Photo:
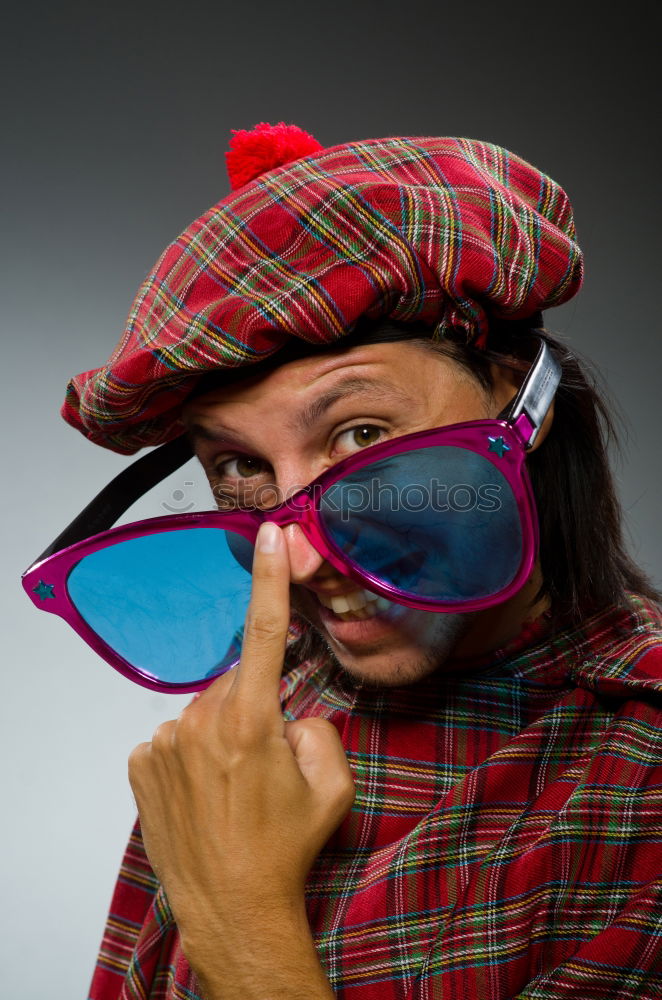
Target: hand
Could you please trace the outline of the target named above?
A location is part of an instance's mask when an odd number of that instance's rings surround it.
[[[321,975],[303,908],[304,883],[314,859],[351,806],[355,788],[337,731],[329,722],[315,718],[285,723],[280,707],[279,688],[289,619],[289,562],[283,533],[273,524],[261,526],[255,553],[251,601],[246,620],[241,660],[236,670],[219,678],[176,719],[158,726],[151,743],[139,744],[129,759],[129,777],[138,807],[146,851],[153,868],[164,887],[180,931],[183,949],[212,998],[241,994],[243,998],[263,996],[260,978],[271,997],[278,998],[279,964],[288,963],[282,974],[303,975],[297,968],[297,942],[307,974]],[[282,996],[331,996],[323,976],[318,995],[301,978],[284,981]]]

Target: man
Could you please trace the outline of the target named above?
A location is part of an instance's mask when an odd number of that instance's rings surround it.
[[[600,430],[601,402],[569,352],[541,327],[540,311],[575,294],[582,264],[567,199],[555,183],[505,150],[465,139],[378,139],[327,150],[285,125],[239,135],[230,164],[237,191],[196,222],[168,249],[136,299],[125,338],[106,367],[72,380],[64,415],[96,442],[125,451],[187,433],[224,511],[256,522],[251,596],[239,666],[219,678],[130,758],[130,777],[141,816],[122,869],[90,996],[95,1000],[134,996],[227,998],[654,997],[662,991],[662,800],[659,771],[662,667],[656,594],[625,553]],[[387,520],[364,472],[405,467],[429,447],[447,476],[422,514],[410,505],[402,521]],[[368,505],[345,516],[333,489],[369,483]],[[541,521],[537,537],[517,454],[525,454]],[[293,609],[300,638],[287,642]]]

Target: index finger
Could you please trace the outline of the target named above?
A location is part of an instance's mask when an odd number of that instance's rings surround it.
[[[232,696],[246,701],[252,710],[272,712],[275,707],[281,719],[279,691],[290,618],[289,588],[290,584],[290,571],[288,554],[283,533],[277,525],[266,521],[260,527],[256,541],[252,571],[252,592],[245,623],[241,656],[232,688]]]

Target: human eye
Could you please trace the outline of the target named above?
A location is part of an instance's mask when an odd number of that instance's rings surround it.
[[[357,424],[343,431],[336,436],[334,444],[334,451],[343,454],[348,454],[377,443],[382,438],[385,433],[384,429],[376,425],[367,424]]]
[[[239,455],[215,463],[214,470],[217,478],[229,481],[236,481],[253,478],[258,476],[266,470],[265,463],[255,457],[248,455]]]
[[[208,473],[211,486],[219,507],[224,508],[238,508],[261,506],[264,499],[261,494],[270,483],[272,478],[269,466],[258,458],[248,455],[236,455],[216,461]],[[267,504],[271,505],[272,499]]]

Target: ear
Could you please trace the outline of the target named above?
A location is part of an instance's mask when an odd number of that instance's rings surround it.
[[[492,382],[492,396],[494,404],[493,416],[497,416],[515,397],[529,369],[528,365],[524,366],[522,371],[509,367],[490,363],[490,374]],[[554,402],[552,402],[534,443],[528,451],[529,453],[535,451],[544,441],[551,428],[554,414]]]

